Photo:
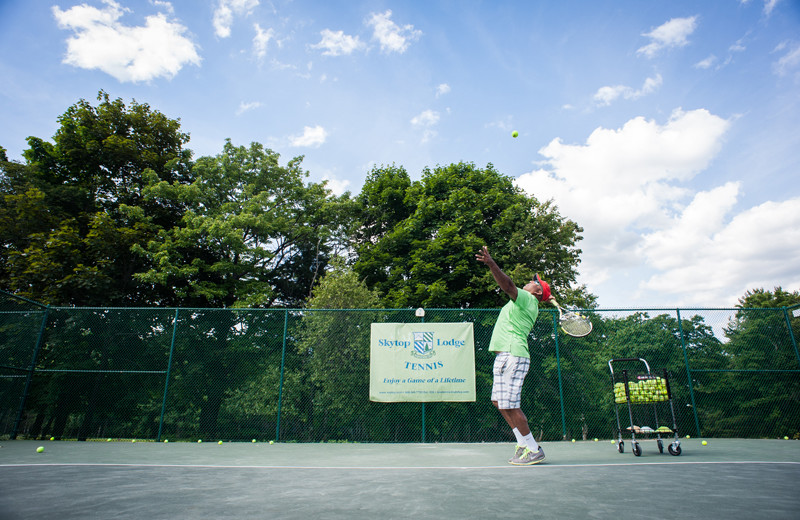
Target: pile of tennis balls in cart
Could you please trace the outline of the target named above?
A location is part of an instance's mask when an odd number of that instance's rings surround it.
[[[668,401],[668,393],[665,379],[660,377],[653,377],[628,382],[631,403],[637,404],[664,401]],[[614,384],[615,403],[625,403],[626,399],[625,386],[624,382],[618,382]]]

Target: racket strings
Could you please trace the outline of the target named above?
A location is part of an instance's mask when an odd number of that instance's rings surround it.
[[[576,313],[567,313],[562,318],[560,324],[561,327],[567,334],[575,336],[586,336],[592,329],[592,324],[590,320],[584,316]]]

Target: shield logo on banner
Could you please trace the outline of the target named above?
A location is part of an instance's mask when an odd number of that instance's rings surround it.
[[[433,348],[433,332],[413,332],[413,342],[414,352],[412,352],[412,356],[419,358],[429,358],[436,354]]]

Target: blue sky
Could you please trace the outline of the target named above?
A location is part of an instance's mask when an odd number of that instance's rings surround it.
[[[181,121],[196,157],[220,153],[226,137],[241,146],[257,141],[281,154],[283,162],[301,154],[312,181],[327,180],[332,191],[358,193],[369,170],[376,165],[400,164],[417,180],[424,168],[461,161],[492,165],[541,200],[553,199],[561,214],[585,227],[580,279],[605,308],[731,306],[750,288],[800,290],[800,2],[795,0],[617,1],[472,1],[146,0],[24,1],[2,0],[0,6],[0,141],[12,160],[20,160],[28,135],[50,139],[57,128],[57,117],[81,98],[93,101],[101,88],[113,98],[134,99]]]

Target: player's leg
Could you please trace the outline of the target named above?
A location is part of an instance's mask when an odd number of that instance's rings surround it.
[[[520,432],[525,448],[521,455],[518,451],[509,463],[517,465],[529,465],[536,464],[544,460],[544,451],[538,444],[531,433],[526,415],[521,409],[521,400],[522,386],[530,366],[530,360],[527,358],[513,357],[508,364],[507,362],[509,387],[508,400],[503,403],[498,402],[499,407],[507,422]]]

